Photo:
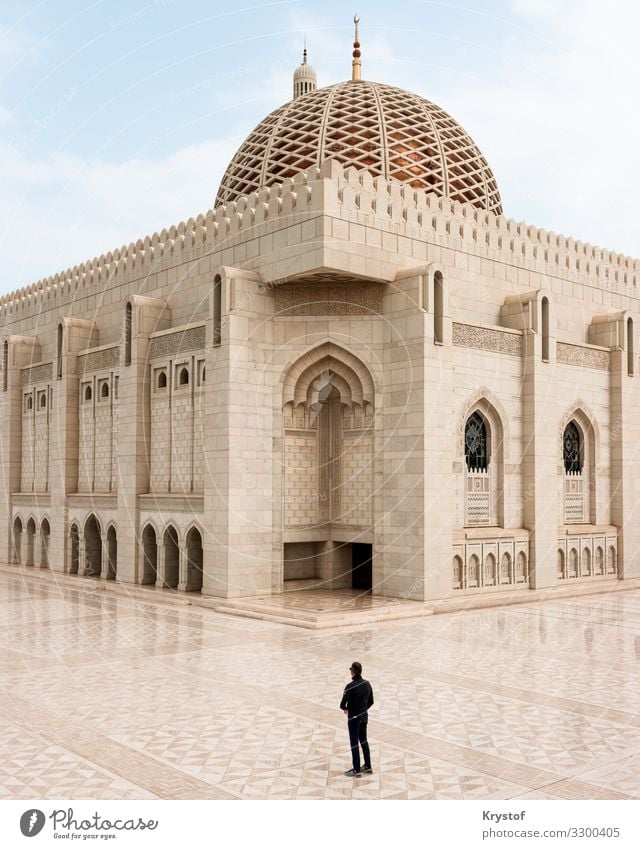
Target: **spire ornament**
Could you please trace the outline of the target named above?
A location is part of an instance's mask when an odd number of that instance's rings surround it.
[[[360,20],[358,14],[354,15],[355,34],[353,47],[352,76],[352,81],[359,81],[362,79],[361,72],[361,55],[359,37],[359,27],[358,27]]]
[[[314,69],[308,63],[308,56],[306,38],[305,34],[304,42],[303,57],[302,62],[294,72],[293,81],[293,100],[297,98],[317,90],[317,77]]]

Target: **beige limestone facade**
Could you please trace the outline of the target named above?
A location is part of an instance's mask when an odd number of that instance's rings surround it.
[[[640,262],[503,217],[496,185],[481,158],[469,193],[455,176],[456,153],[449,151],[438,181],[426,175],[433,152],[416,127],[414,112],[400,127],[393,109],[414,109],[412,95],[394,102],[388,88],[355,80],[328,89],[300,88],[297,100],[320,126],[315,163],[289,157],[289,172],[266,144],[269,184],[252,187],[241,148],[220,191],[225,198],[240,181],[247,192],[207,213],[10,294],[0,301],[2,358],[0,377],[0,558],[12,563],[223,598],[276,594],[293,587],[358,588],[381,596],[425,601],[467,597],[470,604],[502,594],[640,577],[640,424],[638,356]],[[363,118],[376,106],[386,160],[350,154],[369,131]],[[282,151],[290,151],[291,107],[270,124]],[[354,126],[340,148],[325,143],[347,113]]]

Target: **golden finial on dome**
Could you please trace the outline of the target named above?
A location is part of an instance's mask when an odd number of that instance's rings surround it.
[[[359,30],[358,26],[360,19],[358,15],[354,15],[355,32],[352,68],[352,81],[361,81],[361,55],[359,37]]]

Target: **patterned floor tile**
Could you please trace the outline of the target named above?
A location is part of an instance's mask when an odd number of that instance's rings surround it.
[[[225,616],[203,608],[157,605],[131,596],[105,597],[0,574],[0,629],[4,650],[0,658],[0,698],[6,719],[0,738],[0,798],[181,798],[384,799],[636,798],[640,792],[640,724],[636,718],[640,694],[640,593],[633,591],[388,622],[324,632],[305,632],[282,625]],[[373,775],[354,780],[342,776],[349,759],[346,725],[337,705],[353,659],[361,660],[375,687],[376,704],[371,713]]]

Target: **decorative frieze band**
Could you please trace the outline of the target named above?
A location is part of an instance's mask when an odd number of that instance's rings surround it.
[[[610,352],[568,343],[557,342],[556,349],[556,356],[557,362],[580,367],[593,368],[601,370],[609,370]]]
[[[42,363],[31,367],[28,367],[22,370],[22,385],[24,386],[44,382],[52,379],[52,363]]]
[[[155,337],[151,340],[150,349],[150,359],[165,356],[175,355],[184,352],[204,349],[205,345],[205,325]]]
[[[282,284],[275,287],[275,307],[277,315],[349,315],[381,313],[382,307],[382,285],[375,282],[354,282],[339,283],[304,283]]]
[[[119,363],[119,350],[118,345],[114,347],[88,353],[78,357],[78,367],[79,373],[87,373],[116,367]]]
[[[473,348],[500,353],[504,353],[516,356],[522,356],[522,335],[488,328],[453,322],[453,345]]]

